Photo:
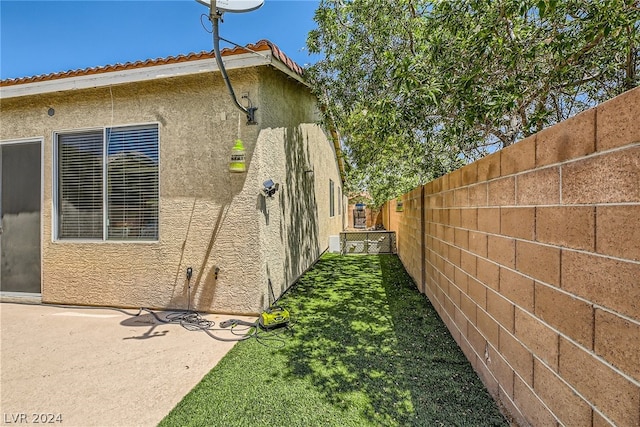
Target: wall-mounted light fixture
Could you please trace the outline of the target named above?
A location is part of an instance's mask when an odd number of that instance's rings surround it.
[[[279,184],[278,183],[274,183],[272,179],[267,179],[269,180],[264,181],[263,185],[262,194],[266,197],[272,197],[276,193],[279,188]]]

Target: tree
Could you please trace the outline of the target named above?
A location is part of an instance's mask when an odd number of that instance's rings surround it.
[[[322,100],[325,118],[338,128],[351,166],[348,170],[348,187],[358,191],[366,188],[378,204],[486,154],[503,147],[638,85],[638,59],[640,0],[472,0],[434,1],[412,0],[321,0],[315,19],[318,27],[308,35],[309,52],[324,54],[323,58],[308,70],[309,80]]]

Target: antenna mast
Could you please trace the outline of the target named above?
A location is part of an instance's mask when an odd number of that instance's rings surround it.
[[[238,101],[232,86],[229,80],[221,55],[219,45],[220,38],[219,35],[219,21],[221,20],[223,12],[217,9],[217,0],[211,0],[209,18],[212,23],[213,43],[216,62],[224,80],[230,95],[236,107],[246,114],[247,118],[247,124],[256,124],[255,117],[255,112],[258,108],[251,106],[247,108],[241,105]]]

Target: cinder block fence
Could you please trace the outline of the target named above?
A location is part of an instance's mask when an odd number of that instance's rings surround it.
[[[403,195],[403,212],[397,212],[395,199],[381,209],[386,229],[396,231],[398,253],[407,270],[429,298],[492,395],[521,425],[550,426],[640,426],[640,87]]]

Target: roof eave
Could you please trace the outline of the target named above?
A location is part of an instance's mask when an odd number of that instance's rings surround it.
[[[293,71],[287,66],[277,59],[273,58],[273,59],[270,63],[270,65],[292,78],[299,82],[305,86],[310,88],[310,86],[303,77],[299,74]]]
[[[158,59],[111,65],[23,78],[4,80],[0,81],[0,99],[56,92],[100,87],[201,73],[219,71],[213,52],[202,52]],[[286,55],[274,44],[267,40],[262,40],[256,43],[222,50],[221,54],[224,60],[226,69],[236,69],[267,65],[271,65],[287,75],[306,85],[303,76],[303,69]]]
[[[197,60],[167,64],[126,69],[115,71],[105,71],[93,74],[82,74],[77,76],[57,78],[6,86],[0,86],[0,99],[4,99],[57,92],[92,88],[105,87],[122,84],[189,75],[219,71],[214,57]],[[258,54],[252,53],[244,53],[225,57],[225,68],[230,70],[271,64],[273,60],[269,51]]]

